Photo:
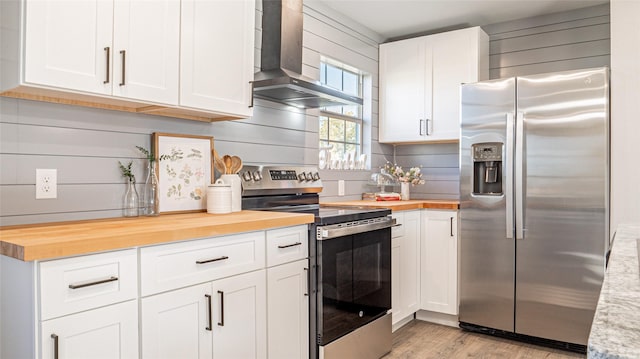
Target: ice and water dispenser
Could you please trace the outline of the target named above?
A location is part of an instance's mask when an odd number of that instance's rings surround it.
[[[503,143],[493,142],[490,143],[478,143],[472,145],[474,170],[473,173],[473,194],[478,195],[500,195],[503,193],[502,172],[503,167],[502,154]]]

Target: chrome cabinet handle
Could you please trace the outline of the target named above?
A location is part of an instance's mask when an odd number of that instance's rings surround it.
[[[306,276],[306,289],[304,295],[305,296],[309,296],[309,275],[308,268],[304,268],[304,269]]]
[[[91,286],[97,285],[114,281],[118,281],[118,277],[116,277],[112,276],[108,278],[95,281],[78,283],[74,284],[70,284],[67,286],[71,289],[78,289]]]
[[[212,296],[208,294],[205,294],[206,299],[207,297],[208,307],[208,326],[204,328],[206,329],[204,330],[211,331],[212,331]]]
[[[59,344],[58,335],[54,334],[51,334],[51,337],[54,341],[54,351],[53,355],[54,359],[58,359],[59,357]]]
[[[213,262],[224,260],[226,260],[230,258],[227,256],[221,256],[221,257],[205,260],[196,261],[196,264],[204,264],[208,263]]]
[[[429,130],[430,128],[429,129],[429,124],[431,120],[430,119],[426,119],[426,126],[425,131],[427,136],[431,135],[431,134]]]
[[[296,243],[285,245],[279,245],[278,248],[281,249],[287,248],[300,245],[303,243],[299,242],[294,242]]]
[[[126,52],[125,50],[121,50],[120,52],[122,61],[122,74],[121,81],[119,85],[120,86],[124,86],[125,84],[125,77],[126,59]]]
[[[219,326],[224,326],[224,292],[222,291],[218,291],[218,293],[220,296],[220,320],[218,323]]]
[[[105,47],[104,49],[106,52],[106,78],[103,82],[103,84],[105,84],[109,83],[110,79],[110,65],[109,67],[110,59],[110,47]]]
[[[424,121],[423,119],[419,119],[419,135],[422,136],[423,134],[423,125]]]

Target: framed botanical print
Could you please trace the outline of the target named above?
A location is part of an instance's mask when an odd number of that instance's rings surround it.
[[[186,135],[162,133],[153,133],[152,142],[156,159],[164,158],[156,161],[158,181],[159,203],[159,213],[206,211],[206,191],[213,179],[213,164],[211,156],[213,145],[213,137],[209,136]]]

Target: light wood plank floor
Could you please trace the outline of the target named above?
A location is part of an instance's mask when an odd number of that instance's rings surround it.
[[[586,358],[585,355],[559,350],[534,345],[466,331],[460,329],[421,321],[415,319],[394,333],[392,351],[382,359],[428,359],[471,358],[476,359],[483,358],[527,359],[550,358],[556,359],[575,358]]]

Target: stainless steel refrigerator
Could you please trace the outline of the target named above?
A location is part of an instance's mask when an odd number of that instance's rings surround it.
[[[605,255],[609,245],[609,72],[606,67],[502,79],[462,85],[460,160],[461,175],[460,180],[460,327],[533,339],[542,338],[552,344],[570,345],[568,349],[582,350],[587,341],[605,270]]]

